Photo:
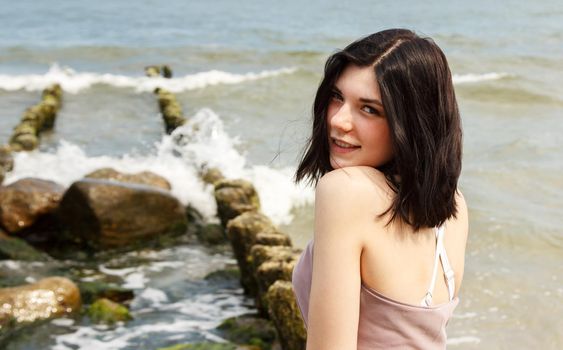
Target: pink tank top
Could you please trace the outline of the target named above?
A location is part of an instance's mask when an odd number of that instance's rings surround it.
[[[443,228],[436,229],[437,245],[433,276],[427,293],[420,306],[402,303],[386,297],[362,283],[360,294],[360,310],[358,332],[358,350],[379,349],[446,349],[446,325],[459,301],[457,297],[453,298],[454,290],[454,276],[448,261],[442,241]],[[312,278],[313,248],[313,241],[311,240],[302,254],[294,269],[292,279],[296,299],[306,326],[308,318],[309,297]],[[450,296],[450,301],[436,306],[431,305],[432,293],[435,283],[438,260],[441,261]]]

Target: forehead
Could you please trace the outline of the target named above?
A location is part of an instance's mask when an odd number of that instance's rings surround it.
[[[373,66],[361,67],[354,65],[348,65],[340,75],[335,84],[336,87],[344,94],[353,96],[358,98],[375,99],[380,99],[380,95],[379,88]]]

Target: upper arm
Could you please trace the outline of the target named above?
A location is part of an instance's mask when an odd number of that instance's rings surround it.
[[[359,303],[361,283],[360,270],[360,257],[362,250],[362,243],[359,226],[361,221],[361,200],[359,190],[348,177],[345,171],[336,171],[323,176],[317,187],[315,205],[315,223],[312,283],[309,308],[307,349],[354,349],[357,345],[357,334],[359,315]]]

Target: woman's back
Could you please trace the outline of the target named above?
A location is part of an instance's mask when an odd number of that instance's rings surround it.
[[[372,168],[360,167],[343,170],[351,175],[350,181],[365,182],[365,195],[367,200],[372,200],[371,206],[366,206],[364,237],[361,259],[361,279],[364,284],[391,299],[404,303],[418,305],[427,292],[432,276],[435,258],[436,244],[435,228],[424,228],[415,233],[411,226],[396,221],[387,226],[388,216],[375,221],[377,214],[389,207],[394,194],[387,184],[382,173]],[[463,277],[465,249],[468,231],[467,208],[461,192],[457,197],[458,214],[443,225],[444,229],[443,243],[455,276],[455,295],[457,295]],[[449,301],[448,290],[444,278],[437,278],[433,293],[433,305],[440,304]],[[438,270],[443,271],[439,265]],[[371,208],[377,208],[374,212]]]
[[[389,206],[393,193],[388,186],[382,173],[370,167],[352,167],[339,170],[332,174],[331,186],[354,187],[349,193],[359,205],[352,208],[356,214],[353,228],[361,233],[342,232],[342,235],[354,235],[361,247],[360,264],[359,313],[357,329],[357,337],[358,349],[402,347],[425,348],[434,345],[445,344],[445,325],[458,302],[456,297],[451,301],[444,278],[436,278],[436,284],[432,290],[433,298],[430,307],[419,306],[429,288],[435,263],[436,240],[436,229],[424,229],[416,233],[407,225],[400,225],[395,222],[388,226],[385,217],[378,219],[378,215]],[[444,244],[455,275],[455,284],[456,296],[463,274],[463,258],[467,230],[466,209],[462,197],[459,197],[459,217],[446,223]],[[295,269],[293,278],[297,299],[305,320],[307,322],[313,266],[314,243],[310,242]],[[437,276],[443,276],[439,263]]]

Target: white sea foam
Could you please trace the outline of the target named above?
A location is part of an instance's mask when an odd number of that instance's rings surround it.
[[[493,73],[475,74],[470,73],[468,74],[453,74],[453,80],[454,84],[475,83],[483,81],[498,80],[512,76],[507,73],[501,73],[491,72]]]
[[[447,341],[447,345],[449,346],[453,346],[463,344],[467,344],[469,343],[476,344],[480,343],[481,339],[477,337],[471,336],[461,336],[463,337],[448,338]]]
[[[168,302],[168,298],[165,292],[161,290],[153,288],[148,287],[143,290],[135,299],[136,302],[142,301],[147,302],[152,306],[159,306],[163,303]]]
[[[267,70],[256,73],[251,72],[243,74],[238,74],[214,70],[176,77],[169,79],[160,77],[152,78],[141,76],[130,76],[84,72],[79,72],[67,67],[61,67],[57,64],[53,64],[45,74],[11,75],[0,75],[0,89],[11,91],[18,90],[39,91],[54,83],[59,83],[65,92],[72,93],[78,93],[97,84],[103,84],[121,88],[131,88],[138,92],[151,92],[158,87],[164,88],[174,93],[185,91],[204,88],[208,86],[223,84],[238,84],[244,82],[267,78],[295,72],[296,68],[283,68],[275,70]]]
[[[186,125],[178,128],[170,135],[165,135],[157,145],[153,154],[117,157],[103,156],[88,156],[79,146],[63,140],[53,154],[39,151],[17,153],[14,158],[15,164],[14,170],[6,176],[5,185],[26,177],[36,177],[54,181],[66,187],[90,172],[103,167],[110,167],[125,173],[134,173],[148,170],[165,177],[171,184],[171,193],[184,204],[190,204],[211,221],[216,213],[216,206],[211,187],[203,183],[198,174],[202,166],[215,167],[222,171],[227,178],[241,178],[249,180],[254,183],[261,199],[262,209],[276,224],[286,224],[292,221],[291,208],[313,202],[313,190],[308,187],[295,185],[292,180],[293,168],[276,169],[261,165],[247,166],[246,158],[236,148],[238,139],[230,137],[223,128],[223,124],[218,115],[209,109],[202,109],[195,114]]]

